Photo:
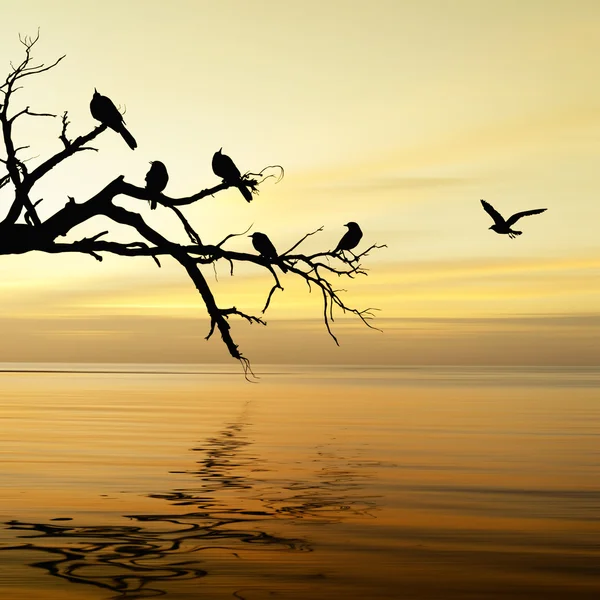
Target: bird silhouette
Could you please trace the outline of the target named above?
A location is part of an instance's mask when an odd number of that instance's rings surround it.
[[[522,231],[511,230],[511,228],[521,217],[539,214],[547,210],[546,208],[523,211],[512,215],[509,219],[505,220],[489,203],[482,199],[481,198],[481,203],[485,211],[491,216],[495,224],[488,228],[499,234],[508,234],[511,239],[522,234]]]
[[[276,261],[279,257],[273,244],[266,234],[258,232],[256,232],[247,237],[252,238],[252,244],[262,257],[272,262],[275,262],[285,274],[288,270],[282,260]]]
[[[252,202],[252,194],[248,187],[241,183],[241,173],[233,161],[229,156],[222,154],[222,148],[213,155],[212,164],[213,171],[217,176],[222,178],[224,182],[237,187],[248,202]]]
[[[153,193],[158,194],[164,190],[168,182],[169,178],[166,166],[160,161],[151,161],[151,166],[145,177],[146,185],[146,189]],[[155,209],[157,205],[157,201],[154,197],[150,202],[151,211]]]
[[[348,231],[344,234],[333,252],[334,254],[341,251],[350,251],[358,245],[363,236],[363,234],[359,226],[356,222],[349,222],[343,226],[348,227]]]
[[[95,88],[93,97],[90,103],[90,112],[94,118],[120,134],[128,145],[132,150],[137,147],[137,143],[125,126],[123,117],[110,98],[99,94]]]

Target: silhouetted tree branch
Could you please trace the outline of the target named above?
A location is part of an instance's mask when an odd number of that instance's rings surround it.
[[[43,177],[79,152],[96,149],[87,145],[107,130],[107,124],[101,124],[73,139],[68,138],[67,131],[70,123],[66,109],[62,115],[58,136],[63,148],[29,169],[20,153],[29,146],[15,144],[13,125],[17,119],[28,116],[55,118],[53,114],[32,110],[30,106],[18,109],[12,108],[15,93],[22,88],[19,83],[27,76],[41,74],[57,66],[64,56],[49,65],[33,64],[32,51],[39,38],[39,33],[34,37],[19,37],[25,49],[25,57],[18,66],[11,65],[11,70],[0,87],[0,124],[4,149],[0,164],[7,172],[0,176],[0,189],[12,186],[14,195],[0,224],[0,254],[5,255],[38,251],[55,254],[64,253],[82,253],[100,262],[104,253],[128,257],[147,256],[161,266],[160,257],[171,257],[185,270],[204,302],[210,319],[208,340],[217,329],[231,356],[242,362],[247,376],[250,363],[241,353],[231,334],[230,317],[236,316],[253,324],[267,325],[264,319],[234,307],[220,308],[199,266],[214,265],[220,260],[228,262],[230,275],[234,275],[234,264],[251,263],[269,272],[274,279],[261,314],[266,313],[276,290],[284,290],[274,266],[305,280],[310,290],[316,287],[322,294],[324,324],[333,339],[338,342],[330,327],[334,319],[333,307],[355,315],[367,326],[373,328],[369,322],[375,309],[358,310],[347,305],[339,295],[345,290],[335,288],[330,280],[333,276],[350,278],[368,274],[360,263],[372,250],[384,247],[375,244],[349,259],[344,252],[325,251],[307,255],[296,251],[306,239],[323,231],[323,227],[306,234],[287,251],[274,258],[252,253],[233,251],[226,248],[227,242],[248,232],[228,234],[216,244],[206,244],[180,208],[221,192],[231,187],[245,187],[255,195],[261,182],[276,175],[267,172],[274,168],[280,169],[279,181],[283,175],[283,168],[270,166],[257,173],[247,173],[232,181],[226,181],[184,197],[176,198],[127,182],[122,174],[82,203],[69,196],[64,206],[42,221],[35,208],[42,199],[32,202],[30,195],[33,188]],[[129,228],[137,239],[124,243],[107,240],[110,229],[82,239],[66,242],[58,240],[79,225],[98,215]],[[148,224],[142,213],[148,202],[168,208],[177,216],[190,243],[183,245],[169,239]],[[126,209],[112,202],[120,196],[143,201],[138,212]],[[252,198],[246,191],[243,197]]]

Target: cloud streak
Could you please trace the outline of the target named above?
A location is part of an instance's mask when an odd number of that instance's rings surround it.
[[[309,191],[345,194],[349,193],[357,193],[390,192],[410,190],[425,190],[470,185],[477,182],[473,179],[456,177],[416,176],[412,177],[408,176],[382,176],[376,177],[333,182],[328,184],[322,183],[312,186],[306,186]]]

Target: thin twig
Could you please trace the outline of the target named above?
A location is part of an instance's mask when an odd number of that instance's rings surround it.
[[[316,234],[317,233],[323,231],[324,227],[325,226],[322,226],[316,230],[305,235],[295,244],[292,247],[282,254],[279,255],[281,256],[285,256],[287,255],[296,248],[309,237]]]

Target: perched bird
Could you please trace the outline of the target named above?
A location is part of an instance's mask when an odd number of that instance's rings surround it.
[[[495,224],[488,228],[499,234],[508,234],[511,239],[523,233],[520,231],[512,230],[511,228],[521,217],[539,214],[547,210],[546,208],[530,210],[517,213],[513,215],[506,221],[489,203],[482,199],[481,198],[481,203],[485,211],[491,216]]]
[[[146,189],[153,193],[158,194],[164,190],[168,182],[169,178],[166,167],[161,161],[151,161],[151,166],[145,177],[146,185]],[[150,207],[153,211],[157,205],[156,199],[152,199],[150,202]]]
[[[247,237],[252,238],[252,244],[262,257],[274,263],[279,258],[276,249],[266,234],[258,232],[256,232]],[[285,274],[288,270],[282,260],[276,263]]]
[[[344,226],[348,227],[348,231],[343,236],[333,252],[334,254],[340,251],[350,251],[358,245],[363,236],[363,234],[359,226],[356,222],[349,222]]]
[[[115,105],[109,98],[98,93],[95,88],[93,97],[90,103],[90,110],[93,117],[102,123],[120,134],[128,145],[133,151],[137,146],[136,141],[126,128],[123,117]]]
[[[213,155],[212,164],[213,171],[217,176],[222,178],[224,182],[236,186],[248,202],[252,202],[252,194],[249,188],[241,183],[241,173],[233,161],[229,156],[222,154],[222,148]]]

